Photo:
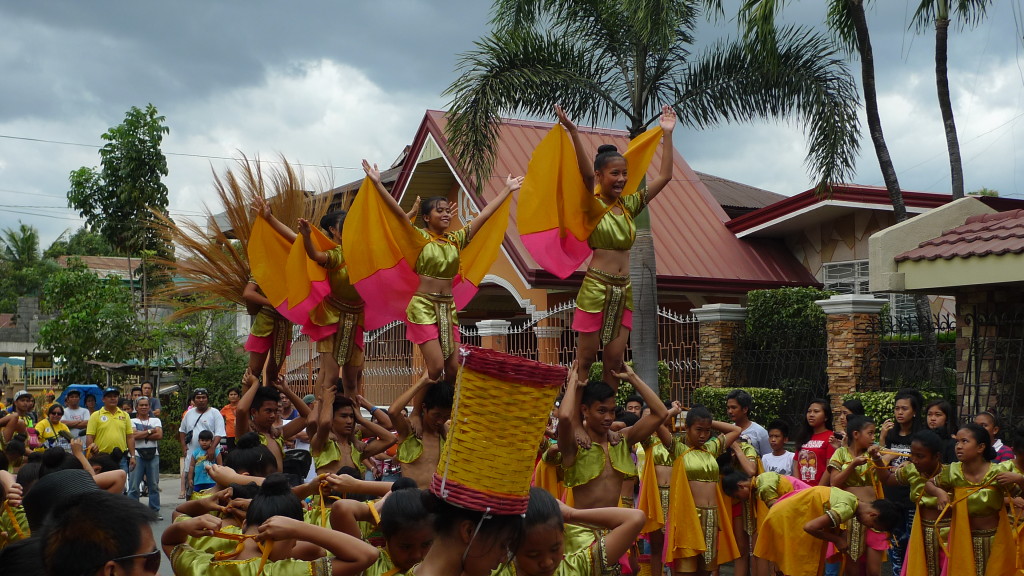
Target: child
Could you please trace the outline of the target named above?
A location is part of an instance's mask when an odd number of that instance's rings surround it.
[[[771,452],[761,456],[762,464],[765,471],[774,472],[781,475],[789,475],[793,472],[794,453],[785,449],[788,441],[789,428],[787,422],[777,419],[768,425],[768,436]]]
[[[213,433],[208,430],[202,430],[199,434],[199,446],[189,456],[189,470],[193,470],[193,474],[189,478],[188,493],[200,492],[214,487],[215,483],[210,476],[206,468],[207,463],[221,464],[222,460],[219,446],[214,450],[215,458],[214,462],[209,462],[209,452],[213,445]]]

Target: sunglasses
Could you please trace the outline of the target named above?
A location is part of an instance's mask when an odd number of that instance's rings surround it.
[[[138,554],[120,557],[111,559],[111,561],[118,562],[124,562],[140,558],[144,558],[143,571],[149,573],[157,573],[161,563],[161,550],[158,548],[151,552],[142,554]]]

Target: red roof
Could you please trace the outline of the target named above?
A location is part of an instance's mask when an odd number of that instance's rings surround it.
[[[977,257],[989,255],[1012,254],[1024,253],[1024,209],[1015,209],[1007,212],[970,216],[963,225],[948,231],[937,237],[921,243],[919,247],[895,256],[897,262]]]
[[[734,219],[727,224],[728,229],[737,234],[799,213],[820,204],[862,205],[877,205],[879,209],[893,210],[887,190],[883,187],[848,184],[833,185],[830,195],[819,195],[812,189],[784,199]],[[903,191],[904,202],[908,209],[929,210],[951,202],[951,196],[942,194]]]
[[[729,217],[680,154],[676,150],[674,179],[652,204],[651,215],[657,262],[659,288],[684,291],[743,293],[752,289],[795,286],[818,285],[817,281],[791,254],[779,240],[740,240],[724,226]],[[534,148],[554,124],[510,119],[502,122],[493,175],[524,174]],[[496,197],[505,178],[490,177],[481,195],[477,193],[447,147],[445,112],[428,111],[414,139],[409,158],[417,158],[429,134],[456,167],[457,175],[479,206]],[[513,223],[503,245],[521,274],[532,284],[542,286],[577,284],[582,280],[582,270],[564,281],[540,269],[525,249],[515,231],[516,209],[512,205]],[[628,143],[628,133],[624,131],[580,127],[584,147],[595,151],[600,144],[611,143],[624,150]],[[406,162],[395,184],[394,193],[400,197],[408,184],[415,167],[414,162]],[[652,161],[652,166],[659,166],[660,149]]]

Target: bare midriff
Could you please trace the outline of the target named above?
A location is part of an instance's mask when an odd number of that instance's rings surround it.
[[[691,480],[689,483],[694,502],[697,507],[706,508],[717,507],[717,490],[718,484],[716,483]]]
[[[591,260],[589,266],[597,269],[608,274],[625,276],[629,274],[629,251],[623,250],[613,250],[595,249]]]
[[[402,463],[402,476],[413,479],[420,489],[428,489],[439,460],[440,450],[440,437],[436,434],[424,430],[422,439],[423,453],[412,462]]]
[[[452,279],[442,279],[424,275],[419,275],[420,281],[418,291],[422,293],[431,294],[448,295],[452,295]]]
[[[672,466],[655,466],[655,470],[658,486],[668,486],[671,482],[672,470]]]

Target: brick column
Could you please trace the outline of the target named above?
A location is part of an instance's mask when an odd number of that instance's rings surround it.
[[[709,304],[690,311],[699,320],[699,343],[700,385],[719,388],[733,385],[732,372],[738,334],[745,326],[746,309],[736,304]]]
[[[507,344],[508,330],[511,324],[509,321],[501,320],[483,320],[476,323],[481,340],[481,347],[504,353],[507,352]]]
[[[537,361],[552,365],[558,365],[560,360],[559,355],[561,347],[561,340],[562,334],[565,328],[561,326],[544,326],[538,325],[533,328],[537,342]]]
[[[855,391],[858,383],[866,375],[878,370],[877,359],[873,367],[867,358],[868,349],[878,344],[879,334],[869,328],[887,301],[867,295],[837,295],[825,300],[816,301],[826,314],[827,352],[827,369],[829,391],[833,412],[841,405],[843,395]]]

